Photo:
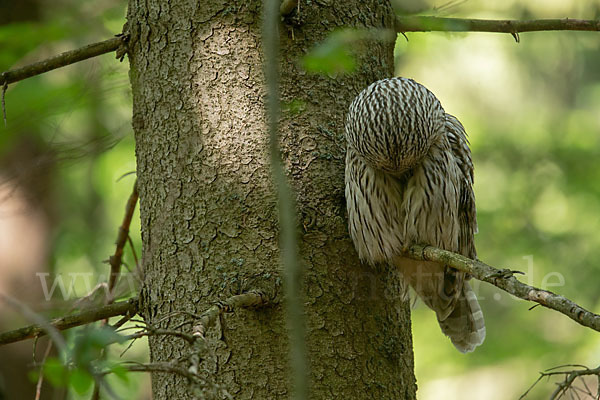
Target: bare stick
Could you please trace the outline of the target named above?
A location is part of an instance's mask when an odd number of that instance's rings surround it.
[[[6,92],[8,87],[8,83],[5,82],[2,86],[1,99],[1,104],[3,119],[5,127],[7,126],[6,108],[5,99]]]
[[[7,295],[0,293],[0,300],[4,301],[7,304],[19,311],[22,316],[28,320],[37,324],[39,331],[49,335],[51,339],[56,345],[60,352],[66,350],[66,344],[63,337],[58,331],[59,330],[50,323],[47,319],[31,310],[27,305]],[[0,345],[2,336],[0,333]]]
[[[204,337],[207,328],[213,325],[219,315],[228,312],[233,312],[235,308],[257,308],[266,305],[268,301],[265,295],[259,291],[250,291],[243,294],[233,296],[222,302],[218,302],[200,315],[197,323],[193,329],[193,337]]]
[[[150,327],[143,327],[144,330],[135,333],[127,336],[125,340],[131,340],[136,339],[147,336],[157,336],[161,335],[166,336],[174,336],[186,340],[189,344],[193,344],[198,337],[190,335],[178,330],[158,329]]]
[[[108,304],[112,303],[116,283],[119,276],[122,262],[123,250],[129,236],[129,229],[135,209],[139,195],[137,184],[137,179],[135,180],[132,192],[127,202],[125,213],[121,226],[119,227],[115,252],[109,259],[110,267],[110,274],[108,286],[109,297]]]
[[[548,377],[560,375],[564,375],[564,380],[556,384],[557,387],[550,397],[550,400],[558,399],[570,389],[574,389],[573,384],[577,378],[584,376],[590,376],[592,375],[597,376],[600,382],[600,367],[593,369],[591,369],[583,365],[562,365],[564,366],[555,367],[539,373],[541,374],[534,383],[524,394],[519,397],[519,400],[526,398],[529,393],[544,377]],[[575,369],[559,371],[555,369],[564,368],[566,367],[577,367],[582,369]],[[589,396],[593,396],[590,391]]]
[[[65,52],[51,58],[1,73],[0,76],[0,85],[10,84],[42,73],[72,64],[116,50],[127,42],[129,36],[125,35],[118,35],[118,36],[101,42],[90,44],[78,49]]]
[[[525,32],[544,31],[600,31],[600,20],[582,20],[565,18],[561,19],[517,20],[492,20],[449,18],[426,16],[410,16],[408,17],[397,17],[395,23],[395,29],[397,33],[412,32],[428,32],[433,31],[456,32],[485,32],[508,33],[515,35]]]
[[[129,299],[129,300],[91,309],[75,314],[59,318],[49,321],[47,325],[56,330],[64,330],[93,322],[115,316],[128,314],[132,315],[137,313],[137,307],[138,303],[137,299]],[[26,327],[11,331],[0,333],[0,345],[11,343],[35,337],[39,337],[46,334],[47,328],[41,324],[34,324]]]
[[[106,303],[108,305],[114,302],[116,284],[121,270],[123,251],[125,245],[129,237],[129,229],[131,222],[139,196],[136,179],[134,183],[132,192],[127,202],[125,209],[125,214],[121,225],[118,230],[115,253],[109,257],[110,271]],[[96,400],[100,398],[100,381],[95,381],[93,392],[91,399]],[[103,326],[108,323],[108,318],[102,321]],[[102,350],[101,358],[105,358],[105,352]],[[117,323],[124,323],[123,318]],[[129,317],[126,314],[125,318]]]
[[[39,400],[41,395],[41,390],[43,382],[44,375],[43,372],[43,368],[52,348],[52,341],[49,341],[40,364],[40,369],[38,378],[36,386],[36,391],[35,400]]]
[[[547,308],[560,312],[580,324],[600,332],[600,316],[585,309],[568,299],[549,291],[536,288],[518,281],[513,275],[514,271],[506,270],[500,270],[477,260],[472,260],[461,255],[434,247],[428,246],[414,245],[407,249],[404,255],[415,260],[432,261],[449,266],[468,273],[476,279],[487,282],[521,299],[534,302]]]
[[[178,365],[173,363],[161,362],[155,363],[147,363],[143,364],[139,363],[133,363],[119,364],[126,370],[132,372],[155,372],[174,373],[182,376],[187,378],[192,381],[200,379],[198,375],[188,371],[188,370]],[[112,369],[101,373],[102,375],[106,375],[112,373]]]

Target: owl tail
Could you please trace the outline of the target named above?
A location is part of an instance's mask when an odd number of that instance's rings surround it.
[[[457,300],[453,310],[445,319],[440,319],[440,315],[438,312],[438,321],[443,333],[448,336],[454,345],[460,352],[465,353],[473,351],[476,347],[482,344],[486,336],[486,332],[483,315],[475,294],[467,281],[463,281],[462,291]]]
[[[399,258],[394,260],[396,265],[400,267],[404,281],[410,285],[425,304],[435,312],[442,332],[447,335],[458,350],[464,353],[472,351],[484,341],[486,332],[483,315],[475,294],[465,278],[465,273],[449,267],[443,267],[436,263],[419,261],[406,258]]]

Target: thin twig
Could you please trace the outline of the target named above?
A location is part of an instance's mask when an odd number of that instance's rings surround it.
[[[476,279],[487,282],[521,299],[538,303],[542,306],[560,312],[580,324],[600,332],[600,316],[585,309],[568,299],[555,293],[530,286],[519,281],[513,275],[514,271],[497,269],[477,260],[472,260],[461,255],[430,246],[415,245],[405,250],[405,256],[417,260],[434,261],[468,273]]]
[[[232,312],[237,308],[256,308],[264,306],[269,303],[266,297],[261,291],[250,291],[243,294],[233,296],[224,301],[218,302],[200,315],[196,324],[193,329],[193,336],[203,338],[206,331],[209,327],[213,325],[217,318],[222,314],[228,312]]]
[[[132,192],[127,202],[125,209],[125,214],[123,218],[121,226],[119,228],[116,243],[115,253],[109,258],[110,267],[110,274],[108,286],[109,294],[108,304],[112,303],[114,296],[114,292],[117,280],[119,276],[122,262],[123,250],[129,236],[129,229],[135,209],[139,195],[137,183],[137,178],[134,183]]]
[[[44,365],[51,351],[53,342],[49,340],[41,362],[38,379],[36,386],[36,391],[35,400],[39,400],[41,395],[41,390],[43,382],[43,376],[44,378],[43,369]]]
[[[62,67],[116,50],[127,42],[129,36],[125,35],[119,35],[107,40],[87,45],[78,49],[65,52],[51,58],[1,73],[0,76],[0,85],[9,84]]]
[[[56,345],[59,351],[66,351],[66,344],[64,339],[58,331],[57,327],[55,326],[43,316],[34,312],[25,304],[7,295],[0,293],[0,300],[4,301],[5,303],[18,310],[21,315],[28,320],[37,324],[38,325],[34,325],[37,329],[37,336],[48,334],[51,339]],[[0,344],[4,344],[3,339],[6,334],[9,340],[13,337],[10,333],[17,333],[22,330],[16,330],[18,331],[7,332],[4,334],[0,334]],[[7,343],[23,339],[20,339],[8,341]]]
[[[555,375],[564,374],[565,378],[562,382],[557,383],[557,387],[550,397],[550,400],[558,399],[561,395],[565,393],[570,389],[574,389],[573,384],[576,379],[583,376],[593,375],[600,376],[600,366],[599,368],[591,369],[585,368],[587,369],[548,373],[542,373],[543,376],[548,376]]]
[[[176,374],[186,378],[195,390],[198,390],[200,395],[195,397],[205,398],[206,396],[205,392],[208,390],[217,394],[213,397],[233,400],[233,397],[229,394],[224,385],[209,382],[202,376],[195,372],[190,368],[185,368],[176,363],[157,362],[144,364],[138,363],[132,363],[120,364],[123,368],[130,372],[139,372],[162,373]],[[113,372],[113,370],[108,370],[102,373],[105,375]]]
[[[5,100],[5,95],[8,87],[8,83],[6,82],[5,81],[3,85],[2,86],[1,103],[3,118],[5,128],[7,125],[6,107]]]
[[[133,372],[156,372],[175,373],[182,376],[187,378],[192,381],[199,379],[199,376],[188,371],[184,368],[174,365],[167,363],[151,363],[149,364],[133,365],[125,367],[128,371]]]
[[[127,322],[131,319],[132,315],[127,314],[120,319],[120,320],[110,326],[116,330],[120,328]]]
[[[11,331],[0,333],[0,345],[11,343],[31,338],[45,335],[49,328],[60,331],[115,316],[128,314],[133,315],[137,313],[138,300],[134,298],[127,301],[120,302],[105,306],[92,308],[79,313],[58,318],[50,321],[45,324],[37,324]]]
[[[139,262],[136,250],[132,240],[130,236],[128,236],[128,239],[127,239],[130,246],[136,267],[136,269],[139,268]]]
[[[297,228],[295,205],[289,184],[286,177],[279,147],[278,123],[280,112],[279,73],[279,33],[278,28],[280,15],[280,7],[279,0],[265,0],[262,36],[264,51],[264,66],[267,91],[266,109],[267,108],[271,166],[273,177],[277,192],[279,215],[280,245],[285,297],[285,312],[289,334],[290,345],[291,380],[293,389],[292,399],[299,400],[309,399],[308,380],[308,361],[305,334],[305,319],[301,285],[303,275],[298,253],[296,236]]]
[[[123,251],[129,237],[129,229],[131,222],[139,196],[136,179],[134,183],[132,192],[127,202],[125,209],[125,214],[121,225],[118,230],[115,253],[109,257],[110,271],[107,295],[105,303],[108,305],[114,303],[116,284],[121,272]],[[93,393],[90,400],[98,400],[100,397],[100,381],[96,380],[94,384]],[[103,348],[100,357],[106,358],[106,353]],[[108,324],[108,319],[101,321],[103,326]]]
[[[161,336],[159,335],[168,336],[174,336],[186,340],[189,344],[193,344],[197,338],[196,336],[190,335],[178,330],[158,329],[153,328],[149,327],[143,327],[144,330],[127,336],[125,340],[130,340],[137,339],[142,337],[151,336]]]
[[[398,16],[395,21],[395,29],[397,33],[410,32],[428,32],[433,31],[456,32],[485,32],[508,33],[513,34],[518,41],[518,33],[540,31],[600,31],[600,20],[584,20],[564,18],[560,19],[518,20],[489,20],[473,19],[451,18],[427,16]]]
[[[174,373],[182,376],[187,378],[192,381],[196,380],[201,379],[200,376],[190,372],[186,369],[175,364],[167,363],[151,363],[141,364],[134,363],[130,364],[120,365],[128,371],[133,372],[157,372]],[[105,375],[113,372],[112,370],[110,371],[105,371],[103,374]]]
[[[533,384],[524,394],[519,397],[519,400],[524,399],[529,393],[533,387],[537,385],[542,378],[560,375],[564,375],[563,381],[557,383],[557,387],[550,397],[550,400],[558,399],[570,389],[575,390],[580,389],[573,386],[573,384],[577,378],[584,376],[589,376],[593,375],[598,377],[600,380],[600,367],[591,369],[583,365],[563,365],[557,367],[551,368],[543,372],[540,372],[540,376],[538,378]],[[557,368],[569,367],[567,366],[582,368],[577,370],[556,371]],[[584,383],[587,389],[587,384]],[[590,392],[585,394],[591,394]]]

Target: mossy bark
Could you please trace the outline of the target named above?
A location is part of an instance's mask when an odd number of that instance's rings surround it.
[[[144,286],[142,292],[142,315],[151,325],[175,310],[202,312],[214,302],[248,289],[263,289],[276,300],[272,307],[255,311],[241,310],[225,317],[210,332],[202,371],[209,383],[221,385],[236,399],[255,398],[260,399],[287,398],[291,394],[288,361],[287,336],[282,304],[276,201],[270,175],[264,99],[261,35],[262,2],[130,0],[128,22],[131,38],[130,58],[143,246]],[[320,0],[301,3],[300,13],[281,23],[281,98],[284,110],[281,122],[281,145],[285,165],[297,197],[301,261],[305,271],[304,286],[312,398],[413,399],[416,391],[408,304],[402,300],[395,275],[361,266],[347,234],[343,188],[344,153],[343,120],[351,99],[370,82],[393,75],[393,43],[373,42],[359,49],[358,71],[353,75],[330,77],[306,74],[298,61],[306,51],[338,27],[383,28],[392,26],[393,15],[388,1],[358,0],[339,2]],[[189,352],[188,344],[177,338],[150,337],[151,360],[157,362],[176,360]],[[153,374],[154,399],[191,397],[186,381],[171,374]],[[162,320],[159,325],[173,327],[184,319],[179,315]]]

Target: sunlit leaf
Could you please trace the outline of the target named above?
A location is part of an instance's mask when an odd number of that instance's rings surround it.
[[[303,62],[304,67],[307,71],[311,72],[327,74],[352,72],[356,66],[356,62],[354,57],[351,52],[351,45],[357,38],[356,31],[346,30],[334,32],[325,41],[318,45],[305,55]]]
[[[305,55],[303,59],[303,66],[309,72],[326,74],[349,73],[353,72],[356,68],[356,58],[354,53],[358,44],[364,41],[394,41],[396,37],[395,32],[387,29],[345,29],[336,31],[331,34],[321,43],[316,46]]]

